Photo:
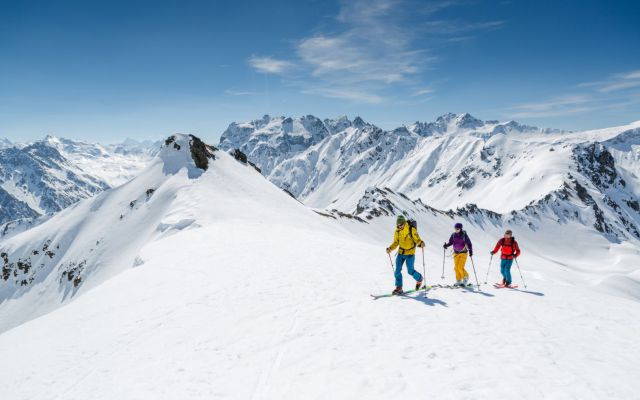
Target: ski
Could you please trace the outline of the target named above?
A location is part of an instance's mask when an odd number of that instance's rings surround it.
[[[475,286],[471,283],[468,284],[463,286],[464,285],[442,285],[438,284],[433,286],[439,288],[454,289],[465,289],[472,288]]]
[[[494,284],[494,287],[498,289],[503,288],[515,289],[518,288],[518,285],[515,285],[507,286],[503,284]]]
[[[370,294],[371,297],[375,300],[375,299],[391,297],[398,296],[405,296],[405,295],[417,292],[424,291],[428,291],[434,287],[435,286],[423,286],[422,288],[418,289],[412,289],[402,292],[404,293],[398,294],[394,294],[390,293],[384,294],[374,295],[376,294]]]

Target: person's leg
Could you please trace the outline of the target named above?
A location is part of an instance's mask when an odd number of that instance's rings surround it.
[[[402,270],[402,266],[405,260],[405,256],[398,253],[396,259],[395,274],[395,283],[396,287],[402,287],[403,283]]]
[[[463,273],[460,271],[462,270],[461,265],[461,254],[455,253],[454,254],[453,258],[454,262],[454,268],[456,279],[457,282],[461,281],[463,277]]]
[[[465,279],[466,277],[468,280],[469,275],[465,268],[466,263],[467,259],[468,253],[462,253],[460,254],[461,258],[460,265],[462,277],[461,279]]]
[[[415,270],[414,266],[415,260],[415,255],[408,255],[410,256],[406,256],[406,260],[407,270],[409,274],[410,275],[418,282],[422,281],[423,277],[422,276],[419,272]]]
[[[509,259],[511,260],[504,260],[505,262],[505,277],[507,285],[509,285],[512,283],[511,268],[511,267],[513,263],[513,259]]]
[[[503,282],[505,285],[507,281],[506,262],[509,260],[504,259],[501,259],[500,268],[501,266],[501,274],[503,277]]]

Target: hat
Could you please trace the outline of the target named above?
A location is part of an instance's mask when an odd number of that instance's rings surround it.
[[[396,224],[398,225],[403,224],[406,222],[406,218],[402,215],[399,215],[396,220]]]
[[[512,231],[509,229],[510,230],[506,230],[505,233],[506,234],[512,235]]]
[[[463,226],[461,222],[460,224],[459,222],[455,224],[454,227],[456,229],[462,229]]]

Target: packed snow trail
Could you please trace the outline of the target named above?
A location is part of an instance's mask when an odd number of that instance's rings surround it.
[[[139,252],[137,267],[124,270],[79,295],[63,307],[0,334],[0,385],[3,399],[299,399],[380,399],[397,398],[480,399],[512,398],[531,399],[627,399],[636,397],[640,387],[636,378],[640,353],[636,335],[640,305],[632,296],[616,296],[583,283],[603,273],[593,271],[593,264],[603,260],[576,261],[560,269],[542,245],[536,249],[525,233],[519,238],[523,251],[521,262],[529,289],[497,290],[483,284],[481,290],[432,290],[426,298],[418,294],[373,301],[369,294],[393,290],[393,279],[385,251],[393,232],[393,222],[383,219],[372,224],[342,223],[315,213],[277,189],[258,174],[222,153],[208,171],[192,180],[185,169],[176,172],[186,184],[172,183],[177,189],[159,226],[158,239],[148,242]],[[421,235],[427,242],[427,284],[451,283],[452,265],[447,259],[447,281],[439,280],[442,254],[439,237],[447,238],[451,227],[449,220],[435,220],[428,224],[420,222]],[[476,227],[468,227],[476,250],[476,266],[483,272],[496,237],[494,227],[481,236]],[[618,260],[638,261],[633,248],[621,254]],[[161,230],[185,220],[196,220],[184,229]],[[564,252],[591,254],[584,250],[568,248]],[[499,279],[495,268],[489,282]]]

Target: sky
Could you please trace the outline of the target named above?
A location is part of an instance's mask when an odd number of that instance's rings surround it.
[[[92,141],[115,142],[128,138],[155,139],[177,132],[193,133],[215,143],[230,122],[256,119],[265,114],[293,116],[312,114],[322,118],[356,115],[387,130],[416,121],[430,121],[447,112],[468,112],[480,119],[514,120],[533,125],[574,130],[593,129],[625,124],[640,119],[640,1],[516,1],[448,0],[426,1],[403,0],[187,1],[18,1],[0,0],[0,136],[15,141],[35,140],[49,134]]]

